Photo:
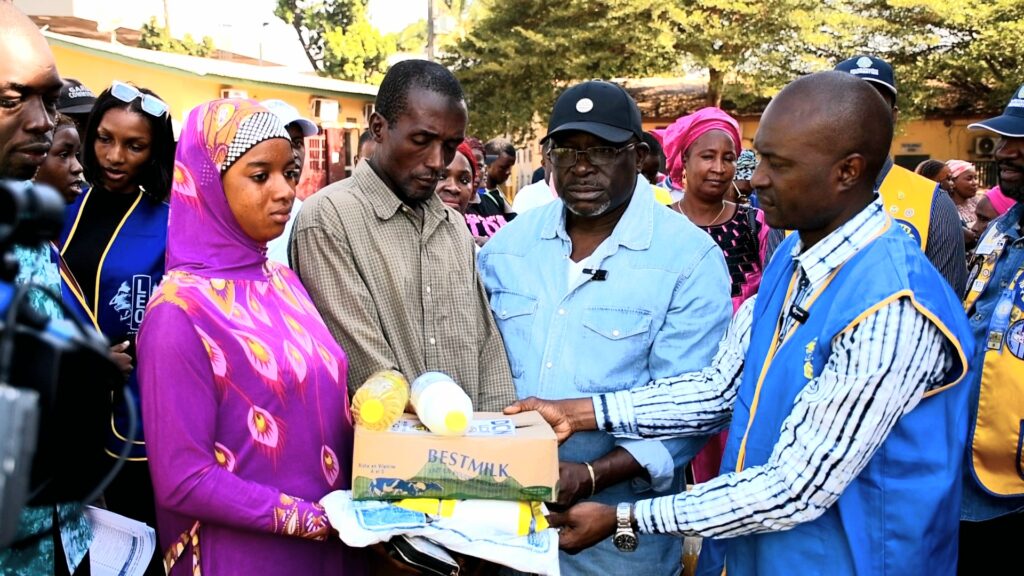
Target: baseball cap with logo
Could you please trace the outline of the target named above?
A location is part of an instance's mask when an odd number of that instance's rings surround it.
[[[882,59],[865,55],[861,55],[842,61],[836,66],[834,70],[846,72],[886,88],[895,99],[897,92],[895,76],[892,67]]]
[[[77,80],[70,78],[64,78],[62,87],[58,98],[57,107],[58,112],[65,114],[88,114],[92,109],[96,100],[95,94],[87,87]]]
[[[620,86],[609,82],[594,80],[571,86],[560,95],[554,105],[548,127],[548,132],[540,142],[545,142],[555,134],[567,131],[583,131],[615,144],[626,142],[633,137],[642,139],[643,130],[640,112],[633,98]]]
[[[296,123],[302,131],[303,135],[307,137],[317,135],[319,130],[314,122],[301,116],[295,107],[279,99],[268,99],[260,102],[260,105],[266,108],[278,117],[286,127],[292,123]]]
[[[968,125],[968,129],[986,129],[1006,137],[1011,137],[1015,138],[1024,137],[1024,83],[1012,95],[1002,115]]]

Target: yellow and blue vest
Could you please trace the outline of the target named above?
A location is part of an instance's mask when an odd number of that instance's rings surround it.
[[[1024,509],[1024,232],[1021,228],[1024,217],[1024,205],[1019,203],[1002,217],[993,222],[978,242],[964,304],[977,346],[972,364],[982,368],[972,373],[970,405],[970,435],[966,452],[964,496],[962,506],[963,520],[982,521]]]
[[[907,235],[915,241],[922,250],[926,249],[931,217],[931,205],[937,184],[933,181],[897,165],[892,165],[878,189],[886,212]]]
[[[130,339],[134,340],[150,296],[162,279],[164,271],[169,206],[140,192],[137,198],[111,237],[99,262],[94,294],[84,294],[66,266],[57,258],[61,268],[63,300],[84,317],[88,317],[99,331],[114,344]],[[129,413],[124,401],[116,401],[113,407],[110,438],[107,447],[108,454],[115,457],[121,453],[128,433]],[[59,244],[65,249],[77,232],[85,205],[92,193],[108,193],[94,188],[80,196],[68,209],[67,216]],[[129,460],[145,460],[145,445],[142,428],[139,389],[134,370],[127,383],[134,396],[139,419],[134,440],[129,453]]]
[[[967,386],[957,385],[964,376],[971,343],[968,326],[957,297],[901,228],[890,224],[884,232],[842,265],[809,305],[807,321],[794,327],[778,346],[779,322],[788,294],[797,280],[791,250],[798,239],[793,235],[783,242],[765,273],[755,307],[752,332],[721,470],[725,473],[767,463],[798,393],[810,394],[830,355],[833,340],[888,302],[907,297],[947,338],[956,360],[942,387],[929,391],[915,409],[901,418],[861,472],[822,516],[789,530],[726,539],[729,576],[785,574],[821,575],[866,574],[955,574],[957,564],[958,506],[961,490],[961,456],[967,432]]]

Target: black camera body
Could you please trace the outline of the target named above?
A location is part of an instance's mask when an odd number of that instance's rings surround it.
[[[95,497],[115,462],[103,450],[110,425],[112,394],[124,388],[124,378],[109,357],[109,345],[103,335],[83,325],[65,305],[66,320],[53,321],[32,309],[26,296],[31,286],[14,286],[18,265],[13,253],[14,245],[39,246],[57,237],[64,222],[64,201],[54,189],[22,182],[0,181],[0,253],[4,257],[0,274],[0,461],[6,464],[0,467],[0,549],[8,544],[16,531],[22,507],[27,504],[39,506],[63,502],[86,502]],[[31,290],[41,290],[60,304],[60,295],[32,285]]]

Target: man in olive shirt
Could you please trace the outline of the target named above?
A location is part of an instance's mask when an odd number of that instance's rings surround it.
[[[396,368],[411,380],[426,371],[444,371],[465,389],[477,410],[499,411],[516,399],[509,365],[475,266],[474,243],[459,213],[445,207],[434,192],[439,176],[453,158],[458,144],[463,140],[468,116],[461,86],[450,72],[438,64],[412,59],[392,66],[380,87],[369,129],[377,146],[373,156],[355,167],[352,177],[331,185],[307,200],[295,224],[290,248],[291,262],[327,324],[349,358],[348,378],[350,393],[377,369]]]

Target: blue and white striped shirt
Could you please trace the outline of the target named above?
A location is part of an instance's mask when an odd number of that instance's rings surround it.
[[[915,408],[925,391],[940,385],[953,360],[942,333],[904,297],[878,309],[853,329],[837,336],[825,367],[817,379],[818,390],[812,400],[799,395],[785,421],[778,441],[767,463],[717,477],[682,494],[638,501],[635,512],[641,532],[730,537],[760,532],[783,530],[815,519],[831,506],[861,471],[901,416]],[[743,365],[750,338],[754,301],[753,297],[739,308],[711,366],[701,371],[655,381],[645,387],[596,396],[593,403],[599,426],[625,437],[707,434],[727,427],[743,372]],[[802,243],[794,248],[799,287],[782,309],[789,310],[790,303],[806,308],[806,301],[836,269],[867,244],[886,226],[887,217],[878,199],[801,255]],[[781,335],[793,328],[793,319],[785,315]],[[848,426],[851,419],[857,419],[858,426]]]

